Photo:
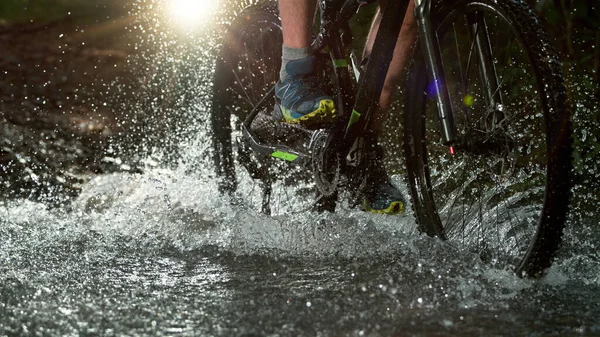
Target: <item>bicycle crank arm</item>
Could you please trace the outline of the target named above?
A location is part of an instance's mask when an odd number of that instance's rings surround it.
[[[311,162],[311,157],[307,154],[283,145],[275,145],[277,146],[262,144],[259,140],[257,136],[252,133],[245,125],[242,124],[243,142],[253,150],[256,153],[264,157],[270,157],[285,161],[299,165],[309,165]]]

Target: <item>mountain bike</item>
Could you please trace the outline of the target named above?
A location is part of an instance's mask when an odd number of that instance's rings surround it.
[[[403,90],[403,152],[413,214],[421,232],[451,241],[478,254],[483,261],[499,268],[510,268],[521,276],[539,276],[551,263],[561,241],[569,202],[572,141],[572,128],[560,60],[531,9],[522,0],[416,0],[414,14],[418,23],[418,38]],[[257,120],[268,114],[274,103],[274,87],[280,67],[282,37],[276,2],[265,1],[252,4],[237,13],[224,36],[215,68],[211,119],[213,157],[221,191],[229,193],[259,194],[261,210],[269,215],[280,201],[272,195],[277,188],[287,192],[288,186],[300,183],[297,174],[286,176],[286,172],[308,172],[302,193],[309,195],[315,191],[314,209],[334,211],[344,190],[351,195],[360,190],[365,171],[364,156],[369,146],[358,146],[369,132],[369,123],[376,108],[393,51],[409,1],[390,1],[384,11],[372,53],[365,61],[357,60],[350,51],[353,33],[349,22],[362,5],[373,1],[347,0],[319,0],[319,28],[312,45],[315,54],[333,71],[324,72],[323,82],[332,86],[339,118],[335,124],[314,131],[272,120],[263,123],[271,131],[259,136],[256,131]],[[244,174],[261,188],[241,187],[239,179]]]

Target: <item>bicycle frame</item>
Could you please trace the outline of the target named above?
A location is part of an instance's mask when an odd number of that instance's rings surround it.
[[[370,132],[370,122],[378,107],[378,100],[381,94],[403,21],[410,0],[389,1],[382,13],[382,18],[364,74],[360,78],[356,92],[349,72],[346,52],[350,33],[348,22],[361,6],[376,0],[319,0],[320,20],[320,30],[312,45],[313,52],[318,53],[328,46],[335,72],[335,79],[337,83],[337,108],[340,122],[336,123],[330,135],[328,146],[330,153],[339,153],[341,158],[345,158],[358,138]],[[418,32],[423,54],[426,59],[430,90],[434,94],[437,107],[443,145],[453,146],[457,139],[450,96],[446,87],[441,55],[436,34],[430,15],[433,0],[414,0]],[[478,14],[467,18],[471,28],[482,81],[486,86],[486,102],[495,108],[492,126],[503,119],[501,112],[502,99],[497,91],[498,81],[491,55],[491,48],[484,19]],[[262,145],[250,129],[251,122],[264,105],[269,93],[255,108],[244,123],[243,132],[245,140],[255,152],[303,165],[311,161],[311,156],[283,146]]]

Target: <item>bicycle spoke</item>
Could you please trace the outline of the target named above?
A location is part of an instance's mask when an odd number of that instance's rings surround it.
[[[234,91],[236,93],[241,97],[245,97],[247,103],[252,106],[252,103],[253,101],[248,94],[247,90],[246,89],[243,84],[243,83],[238,74],[233,68],[232,71],[235,77],[239,87],[241,88],[243,92],[241,93],[240,93],[236,90],[230,87],[230,89]]]
[[[506,80],[505,75],[506,70],[510,68],[507,66],[505,66],[503,70],[503,72],[499,78],[500,79],[501,79],[499,83],[498,82],[498,86],[496,89],[493,94],[496,95],[500,90],[500,89]],[[513,41],[511,38],[511,45],[509,46],[509,50],[507,54],[507,61],[504,62],[507,63],[508,63],[508,59],[510,58],[510,52],[512,49],[513,44],[512,41]],[[520,59],[524,52],[522,49],[521,51],[514,63],[516,63],[516,61]]]
[[[473,54],[474,49],[476,40],[473,38],[471,43],[470,45],[466,69],[465,70],[465,74],[463,77],[461,73],[461,78],[463,78],[467,79],[468,77],[469,72]],[[468,91],[467,90],[468,81],[465,80],[464,83],[465,87],[464,88],[465,95]],[[475,32],[473,36],[477,35],[479,30],[479,26],[478,24]]]
[[[462,62],[459,45],[457,32],[455,23],[452,24],[453,28],[455,41],[455,45],[457,53],[459,69],[459,72],[461,76],[460,79],[461,79],[461,83],[465,83],[465,79],[463,75]]]
[[[256,102],[255,92],[254,87],[255,89],[254,82],[254,73],[252,72],[249,77],[250,77],[249,80],[250,90],[252,94],[252,98],[251,101]],[[246,43],[244,43],[244,47],[245,53],[244,53],[246,64],[245,66],[248,71],[250,71],[253,69],[248,58],[249,53],[248,48]]]

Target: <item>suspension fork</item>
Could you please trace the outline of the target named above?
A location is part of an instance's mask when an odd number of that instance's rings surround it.
[[[443,69],[442,59],[437,34],[434,29],[431,19],[431,12],[432,0],[415,0],[415,14],[423,53],[426,58],[427,69],[430,81],[427,91],[435,96],[442,134],[442,142],[446,145],[451,145],[456,142],[456,127],[454,122],[453,111]],[[482,13],[477,12],[466,15],[479,64],[479,74],[481,81],[485,86],[484,91],[487,106],[492,109],[486,121],[486,129],[492,129],[505,118],[502,110],[502,98],[499,89],[499,83],[492,55],[492,51],[486,23]]]
[[[427,69],[430,81],[427,89],[428,93],[434,95],[435,97],[441,127],[442,141],[444,145],[452,145],[456,140],[456,130],[450,98],[446,84],[438,38],[433,26],[430,13],[431,13],[432,0],[415,0],[415,15],[418,27],[419,36],[421,43],[423,53],[426,59]]]

